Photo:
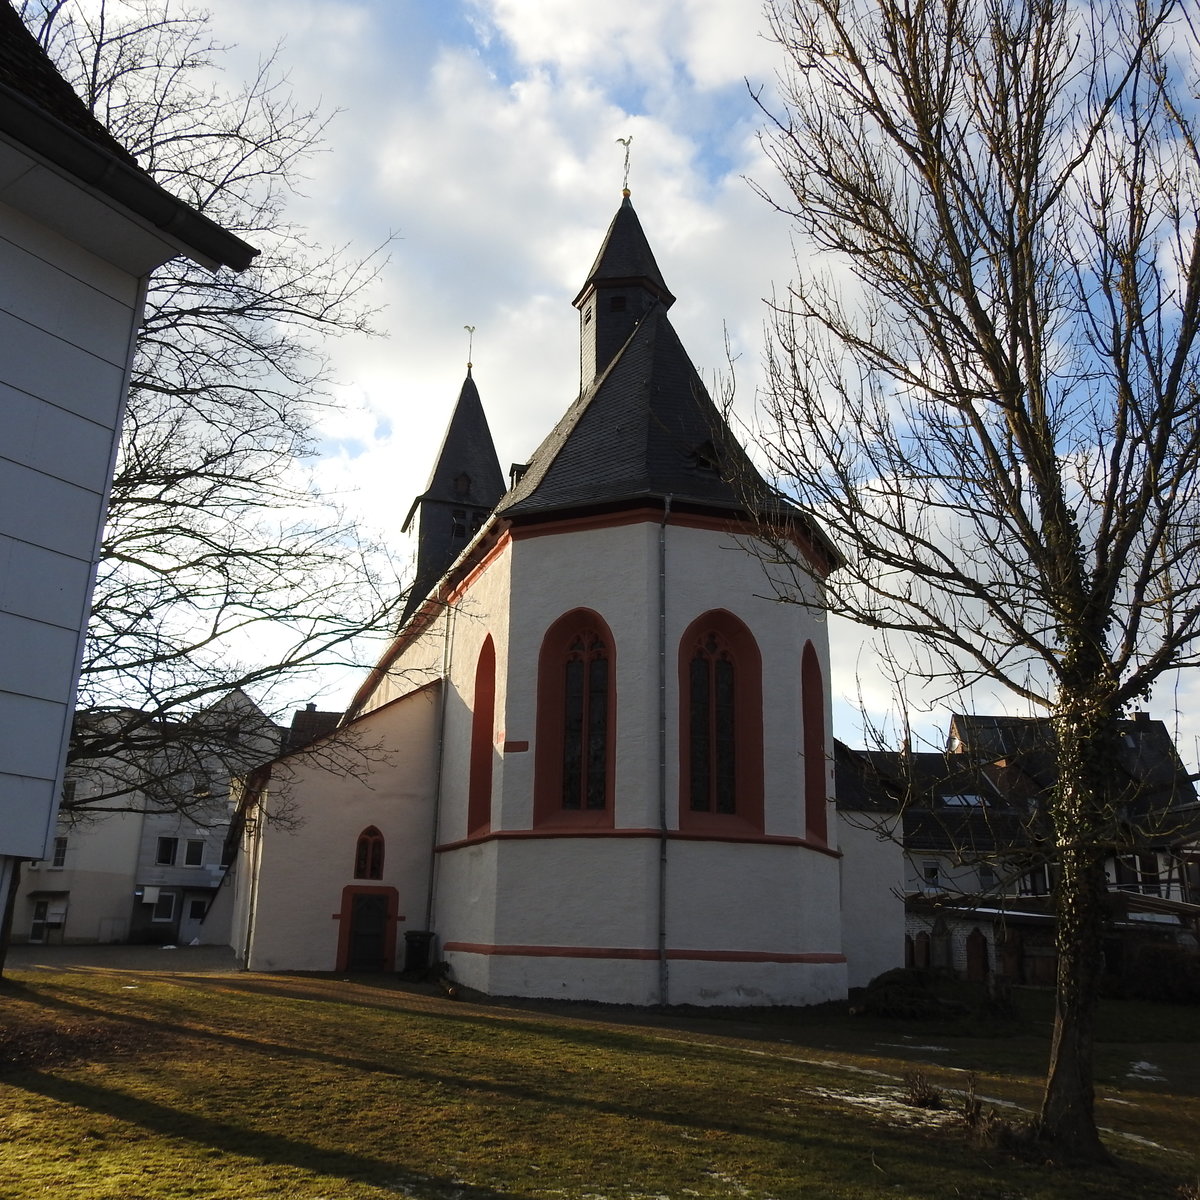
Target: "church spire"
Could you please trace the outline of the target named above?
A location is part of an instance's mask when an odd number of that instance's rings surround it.
[[[604,370],[642,317],[656,305],[668,309],[675,301],[661,274],[626,189],[622,202],[610,225],[596,259],[573,305],[580,311],[582,390],[586,390]]]
[[[414,500],[401,530],[406,533],[417,522],[417,554],[416,577],[402,620],[407,620],[477,532],[505,492],[504,479],[470,364],[425,491]]]

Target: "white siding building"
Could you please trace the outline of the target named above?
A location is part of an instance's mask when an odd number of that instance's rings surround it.
[[[0,446],[0,810],[0,904],[15,860],[46,857],[52,838],[98,547],[147,277],[156,266],[182,253],[208,266],[246,267],[255,251],[162,191],[104,131],[55,72],[6,0],[0,0],[0,397],[6,419]]]

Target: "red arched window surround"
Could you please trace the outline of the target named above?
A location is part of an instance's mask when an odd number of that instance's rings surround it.
[[[356,847],[354,877],[362,879],[383,879],[384,837],[375,826],[369,826],[360,833]]]
[[[761,656],[753,635],[743,622],[724,609],[704,613],[687,628],[679,644],[680,831],[719,833],[761,833],[763,829],[763,737]]]
[[[493,640],[489,634],[485,639],[480,651],[476,668],[472,717],[468,796],[467,836],[483,833],[490,829],[493,759],[496,660]]]
[[[827,821],[827,757],[825,727],[825,701],[822,674],[816,651],[811,642],[807,642],[803,651],[801,671],[806,837],[810,841],[826,844],[828,838]]]
[[[612,828],[614,817],[616,690],[615,645],[607,623],[595,612],[579,608],[564,615],[551,626],[544,637],[539,658],[535,760],[534,821],[537,826]]]

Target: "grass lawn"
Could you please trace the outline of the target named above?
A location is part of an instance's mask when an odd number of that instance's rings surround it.
[[[1200,1176],[1200,1010],[1111,1003],[1103,1013],[1099,1114],[1118,1168],[1080,1173],[1022,1161],[972,1145],[953,1111],[970,1069],[985,1105],[1015,1117],[1035,1106],[1045,1059],[1048,997],[1022,996],[1023,1020],[1009,1036],[967,1036],[955,1025],[915,1025],[854,1018],[834,1007],[763,1017],[662,1016],[596,1008],[518,1006],[459,1000],[389,981],[299,976],[124,974],[94,968],[12,975],[0,998],[0,1197],[63,1200],[259,1200],[365,1200],[380,1197],[545,1197],[626,1200],[695,1197],[1028,1200],[1177,1200]],[[902,1076],[917,1067],[945,1094],[949,1114],[904,1105]]]

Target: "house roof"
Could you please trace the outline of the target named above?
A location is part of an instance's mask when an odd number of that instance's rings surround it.
[[[332,732],[339,724],[344,714],[340,711],[317,710],[315,703],[309,703],[305,709],[295,710],[289,727],[283,733],[280,751],[281,756],[302,748]]]
[[[152,225],[199,262],[210,267],[227,266],[239,271],[248,267],[258,251],[160,187],[96,119],[62,77],[7,0],[0,0],[0,133]]]
[[[909,850],[972,853],[1011,852],[1030,847],[1047,833],[1045,802],[1057,780],[1057,750],[1052,726],[1047,719],[954,715],[947,752],[844,751],[835,761],[838,807],[890,806],[903,813],[904,843]],[[1181,840],[1197,828],[1197,795],[1164,724],[1141,715],[1117,723],[1113,752],[1114,839],[1131,835],[1142,841]]]

